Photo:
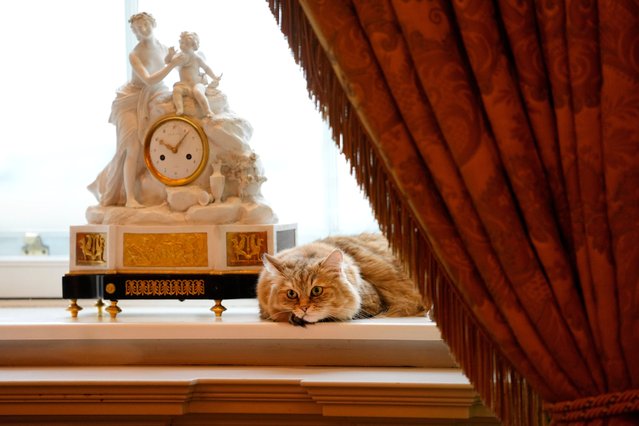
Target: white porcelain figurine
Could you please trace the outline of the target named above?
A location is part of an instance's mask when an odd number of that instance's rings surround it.
[[[116,151],[112,159],[89,186],[99,205],[87,207],[86,217],[89,224],[139,225],[230,224],[277,224],[277,217],[261,195],[260,186],[266,179],[258,157],[249,144],[253,129],[248,122],[230,111],[226,96],[219,88],[220,79],[205,62],[199,48],[199,36],[191,32],[182,32],[180,36],[180,51],[165,46],[156,39],[153,32],[157,24],[150,14],[144,12],[133,15],[128,22],[139,41],[129,55],[132,71],[130,81],[119,89],[112,105],[110,120],[116,127]],[[193,173],[183,180],[160,174],[164,155],[169,164],[184,164],[184,170],[189,170],[189,161],[201,160]],[[175,68],[179,73],[179,80],[171,90],[162,82]],[[199,139],[205,152],[188,152],[187,146],[196,147]],[[174,124],[165,124],[168,116]],[[187,119],[189,124],[179,123]],[[211,81],[207,86],[207,75]]]
[[[219,82],[220,77],[216,76],[201,56],[196,53],[199,48],[199,37],[196,33],[190,32],[182,32],[180,36],[180,51],[177,55],[181,60],[181,64],[179,68],[180,81],[175,84],[173,88],[173,99],[176,110],[176,114],[181,115],[184,113],[183,106],[183,97],[189,95],[194,97],[204,115],[210,118],[213,114],[205,95],[206,87],[206,75]],[[200,69],[204,70],[205,75],[200,74]]]
[[[140,160],[143,135],[149,120],[148,111],[145,107],[151,98],[159,93],[165,87],[160,83],[178,63],[182,58],[175,55],[174,49],[168,49],[155,38],[153,31],[156,25],[155,19],[148,13],[142,12],[131,17],[129,21],[133,32],[138,39],[138,43],[129,55],[129,59],[132,69],[132,75],[130,81],[118,90],[116,98],[112,104],[112,111],[109,121],[116,126],[117,138],[116,152],[112,160],[89,187],[90,191],[94,193],[102,206],[123,205],[136,208],[142,206],[137,200],[135,190],[136,178],[144,164]]]

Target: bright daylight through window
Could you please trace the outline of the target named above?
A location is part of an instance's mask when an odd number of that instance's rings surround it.
[[[331,234],[378,230],[367,202],[348,171],[348,166],[329,137],[329,132],[308,96],[303,75],[296,64],[265,0],[180,0],[99,1],[69,0],[49,0],[0,2],[0,39],[4,40],[3,65],[0,72],[5,98],[0,108],[3,126],[0,161],[0,270],[0,297],[53,297],[60,292],[60,279],[68,261],[68,227],[86,223],[85,209],[97,202],[86,188],[112,157],[116,147],[115,128],[107,122],[116,89],[129,79],[127,55],[135,40],[129,29],[128,16],[137,11],[148,11],[157,21],[156,36],[165,45],[178,47],[181,31],[194,31],[200,35],[200,50],[215,73],[223,75],[219,88],[227,95],[231,110],[248,121],[254,128],[251,146],[260,157],[268,180],[262,187],[262,193],[283,223],[298,223],[298,244]],[[34,265],[56,265],[55,273],[34,274]],[[169,88],[177,78],[175,71],[165,81]],[[21,274],[36,280],[30,288]],[[14,292],[16,282],[21,282],[24,291]],[[34,256],[24,256],[25,249]]]

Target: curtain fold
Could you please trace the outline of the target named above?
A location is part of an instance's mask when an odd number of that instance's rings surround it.
[[[506,424],[542,424],[541,399],[554,424],[622,425],[639,422],[639,243],[639,91],[639,4],[635,1],[545,1],[497,0],[493,1],[343,0],[270,0],[270,6],[307,76],[308,87],[368,197],[382,229],[414,277],[455,357],[484,400]]]

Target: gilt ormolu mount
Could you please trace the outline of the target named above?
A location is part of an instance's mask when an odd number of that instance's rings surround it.
[[[261,258],[264,253],[272,253],[295,245],[295,225],[221,225],[181,227],[138,227],[109,225],[93,226],[72,226],[71,271],[63,277],[63,297],[72,301],[68,309],[74,318],[82,308],[77,304],[77,299],[98,299],[97,306],[101,314],[102,300],[111,301],[106,310],[114,319],[120,311],[116,301],[128,299],[209,299],[216,301],[212,309],[218,317],[225,309],[221,303],[223,299],[255,298],[255,284],[262,264]]]

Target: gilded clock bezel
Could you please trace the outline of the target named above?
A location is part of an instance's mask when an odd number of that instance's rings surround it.
[[[150,128],[145,137],[144,148],[144,159],[148,169],[154,177],[167,186],[181,186],[189,184],[198,178],[204,170],[208,164],[209,152],[209,146],[208,139],[202,126],[194,119],[186,116],[172,115],[167,115],[157,120]],[[202,159],[196,170],[190,175],[184,178],[175,179],[164,175],[155,167],[151,158],[150,146],[154,134],[162,125],[172,121],[179,121],[184,122],[191,126],[197,133],[200,139],[203,152]]]

